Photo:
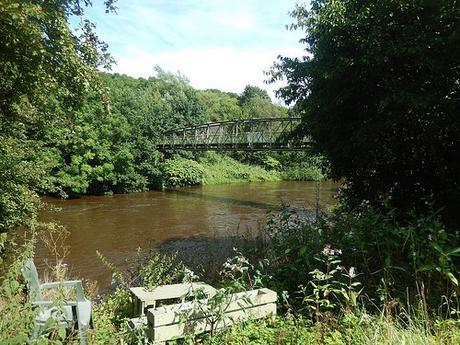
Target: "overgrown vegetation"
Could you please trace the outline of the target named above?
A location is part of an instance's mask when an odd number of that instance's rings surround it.
[[[161,131],[194,123],[235,118],[288,115],[286,108],[273,105],[265,91],[249,85],[241,95],[212,90],[200,91],[193,89],[183,76],[156,70],[156,76],[146,80],[96,72],[96,67],[111,65],[106,45],[93,33],[94,26],[83,18],[86,1],[0,1],[0,179],[0,309],[0,338],[3,343],[69,344],[77,340],[75,331],[65,332],[51,321],[45,331],[33,338],[36,310],[29,304],[20,270],[23,260],[33,255],[34,238],[41,236],[37,214],[42,205],[39,194],[69,195],[129,192],[151,188],[161,182],[168,186],[286,178],[321,178],[318,167],[337,179],[345,178],[340,205],[330,212],[317,210],[315,218],[305,217],[305,212],[288,209],[272,216],[264,229],[233,259],[226,262],[221,272],[205,266],[201,278],[217,284],[224,291],[211,304],[211,322],[217,323],[226,292],[266,285],[280,295],[277,319],[252,322],[198,337],[201,342],[212,344],[376,343],[455,344],[460,343],[460,309],[459,162],[459,48],[458,20],[460,8],[457,0],[391,0],[373,1],[343,0],[312,0],[310,10],[299,4],[292,13],[296,23],[291,27],[304,30],[308,55],[301,59],[282,58],[272,71],[274,80],[286,78],[288,83],[279,93],[305,119],[297,134],[313,137],[318,155],[235,153],[230,156],[206,155],[165,157],[154,149]],[[102,262],[114,271],[114,289],[94,305],[94,329],[89,339],[95,344],[144,342],[143,334],[129,331],[126,321],[130,316],[128,287],[134,284],[152,286],[179,281],[191,275],[177,257],[160,253],[138,256],[128,272],[119,272],[101,255]],[[65,270],[59,244],[63,229],[48,223],[47,235],[56,255],[54,279],[64,280]],[[67,24],[72,15],[82,16],[80,32],[75,34]],[[195,343],[197,338],[191,335],[177,343]],[[108,11],[114,10],[114,1],[105,1]]]
[[[317,218],[309,218],[303,213],[289,209],[273,215],[259,232],[255,241],[251,239],[247,242],[236,239],[248,257],[237,252],[216,272],[216,265],[207,257],[192,269],[200,272],[198,277],[173,256],[173,261],[166,256],[154,256],[155,265],[145,265],[142,272],[171,272],[170,280],[180,277],[186,282],[198,279],[213,283],[216,287],[221,288],[220,293],[205,306],[211,322],[217,326],[227,303],[226,294],[264,286],[277,291],[279,298],[279,316],[271,320],[250,321],[223,331],[196,336],[190,334],[174,343],[194,343],[198,340],[212,344],[325,344],[373,343],[388,344],[411,342],[418,344],[456,344],[460,339],[460,306],[458,281],[460,249],[447,237],[437,216],[433,215],[398,227],[393,210],[388,210],[384,215],[367,206],[353,216],[340,207]],[[122,293],[129,285],[121,286],[98,307],[106,311],[99,315],[102,329],[109,327],[120,332],[118,336],[132,337],[117,317],[121,315],[130,316],[122,311],[127,295]],[[180,270],[170,268],[166,271],[158,268],[168,264],[174,262]],[[156,273],[147,273],[148,277],[158,277]],[[415,235],[415,228],[422,236]]]
[[[265,181],[276,181],[282,179],[278,171],[268,171],[262,167],[245,164],[226,156],[209,153],[207,156],[199,159],[200,164],[202,165],[205,171],[204,178],[204,184],[221,184],[223,183]]]
[[[457,210],[460,204],[460,165],[458,160],[460,140],[458,109],[460,105],[460,58],[458,24],[460,9],[458,0],[384,0],[380,1],[360,0],[311,0],[311,10],[305,5],[298,5],[291,14],[295,21],[292,27],[305,33],[301,42],[308,53],[302,59],[282,57],[273,68],[273,79],[287,79],[287,86],[278,91],[281,97],[303,115],[304,124],[299,133],[310,133],[319,152],[327,157],[330,163],[330,176],[336,179],[346,178],[347,188],[344,192],[348,199],[347,204],[352,208],[366,200],[383,211],[386,202],[397,209],[401,218],[413,211],[423,215],[431,206],[440,211],[450,228],[459,229],[460,219]]]
[[[217,184],[251,182],[276,181],[284,180],[299,181],[319,181],[324,179],[324,175],[321,171],[320,164],[316,161],[309,160],[300,164],[295,164],[285,167],[276,159],[268,155],[266,155],[259,165],[253,165],[239,161],[229,156],[209,152],[194,160],[180,157],[167,160],[160,165],[161,174],[158,179],[160,185],[168,188],[204,184]]]
[[[265,91],[255,86],[248,86],[241,95],[214,90],[200,91],[191,87],[186,78],[179,74],[172,74],[164,71],[159,67],[155,67],[156,76],[148,79],[137,79],[123,75],[113,74],[101,74],[101,82],[107,89],[107,104],[105,108],[95,93],[87,96],[81,109],[72,113],[72,119],[64,117],[63,121],[57,122],[51,127],[47,126],[35,134],[44,142],[45,153],[50,169],[47,176],[52,185],[72,196],[84,194],[101,194],[124,193],[157,188],[162,184],[169,187],[198,184],[205,181],[198,176],[198,171],[187,171],[186,166],[198,168],[199,165],[190,162],[186,164],[187,160],[200,160],[200,155],[191,156],[186,154],[165,155],[157,150],[156,145],[163,131],[198,123],[255,117],[269,117],[286,116],[288,109],[273,104]],[[212,177],[215,184],[218,180],[216,177]],[[169,170],[173,176],[166,175]],[[255,160],[249,164],[258,164]],[[236,180],[245,180],[240,176]]]

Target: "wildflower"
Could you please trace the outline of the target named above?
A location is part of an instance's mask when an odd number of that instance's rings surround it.
[[[328,244],[327,244],[322,251],[322,254],[326,256],[331,256],[340,255],[342,254],[342,250],[338,249],[334,249]]]
[[[354,277],[356,274],[356,268],[354,267],[350,267],[349,271],[349,275],[350,277]]]
[[[334,255],[334,251],[331,247],[330,245],[326,245],[322,251],[322,254],[328,256]]]
[[[189,278],[190,279],[194,278],[196,276],[194,272],[194,271],[191,270],[187,268],[185,268],[184,271],[185,276]]]

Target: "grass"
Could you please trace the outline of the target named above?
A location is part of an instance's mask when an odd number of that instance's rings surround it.
[[[326,179],[320,168],[316,166],[304,166],[300,165],[298,166],[292,166],[288,167],[282,171],[281,176],[283,180],[294,181],[320,181]]]
[[[228,156],[219,154],[212,152],[208,152],[197,160],[182,158],[169,159],[164,162],[161,169],[162,173],[163,185],[167,187],[177,187],[202,184],[200,185],[227,184],[231,183],[252,182],[279,181],[283,180],[294,181],[319,181],[325,178],[318,166],[312,163],[305,162],[296,166],[279,167],[276,169],[267,169],[261,166],[241,162]]]
[[[415,219],[418,235],[407,239],[408,230],[415,228],[413,224],[398,225],[391,216],[394,212],[378,213],[372,209],[360,209],[360,215],[341,209],[324,219],[310,220],[299,216],[293,209],[273,214],[259,235],[252,238],[241,238],[242,245],[247,241],[246,251],[251,253],[247,259],[240,254],[220,266],[220,261],[214,265],[213,255],[202,255],[205,264],[202,268],[190,266],[191,262],[166,252],[139,253],[129,264],[129,269],[120,271],[100,254],[101,262],[109,268],[117,285],[113,291],[100,299],[86,289],[87,294],[93,301],[93,315],[94,327],[89,336],[90,344],[143,344],[148,342],[142,335],[129,331],[126,320],[132,316],[129,286],[153,286],[184,281],[187,271],[183,262],[200,275],[198,278],[222,289],[234,287],[236,281],[244,290],[262,286],[278,291],[278,316],[257,321],[252,320],[230,327],[212,336],[208,334],[187,337],[168,344],[244,345],[357,344],[409,344],[413,345],[432,344],[460,345],[460,311],[458,305],[458,289],[448,278],[458,274],[458,267],[451,257],[450,266],[442,266],[450,275],[439,275],[438,266],[434,266],[429,275],[423,277],[417,267],[413,268],[404,254],[414,256],[413,248],[420,248],[420,255],[429,256],[433,264],[439,262],[438,255],[445,260],[448,256],[436,250],[454,242],[451,237],[431,238],[436,245],[432,248],[426,244],[426,232],[440,234],[446,230],[432,215]],[[5,316],[0,322],[0,339],[7,344],[28,343],[35,312],[27,301],[24,283],[20,276],[21,261],[31,255],[32,241],[27,252],[18,248],[15,262],[9,268],[0,286],[0,313]],[[58,231],[46,242],[55,256],[56,265],[50,278],[54,280],[68,279],[61,259],[67,254],[60,245],[63,234]],[[229,158],[218,156],[204,159],[198,163],[204,176],[214,170],[219,177],[226,176],[225,167],[232,164],[243,165]],[[398,270],[404,269],[404,275],[387,277],[382,274],[391,272],[391,266],[379,271],[382,254],[372,248],[375,242],[389,253],[399,252]],[[76,333],[61,333],[51,326],[37,341],[41,344],[65,344],[75,342]],[[366,260],[378,259],[368,275],[360,262]],[[439,285],[437,291],[434,284],[425,284],[415,281],[414,272],[427,283],[431,277]],[[181,175],[188,160],[171,165]],[[377,284],[381,281],[394,283],[393,289]],[[341,243],[344,252],[331,246],[331,242]],[[431,286],[431,295],[419,286]],[[352,251],[356,244],[367,250]],[[457,253],[458,249],[445,249],[447,253]],[[240,239],[231,237],[236,246]],[[402,245],[410,240],[411,246]]]
[[[251,345],[274,344],[278,345],[323,344],[339,345],[344,344],[383,344],[403,344],[420,345],[441,344],[452,345],[460,343],[460,321],[429,322],[430,327],[427,331],[425,326],[420,323],[414,322],[408,326],[389,317],[373,316],[366,314],[359,315],[353,314],[348,314],[343,316],[333,324],[312,323],[308,320],[290,315],[286,316],[279,316],[274,319],[248,322],[233,327],[220,334],[214,339],[206,339],[205,344],[220,344]]]
[[[223,184],[243,182],[270,181],[279,181],[282,179],[281,174],[277,171],[269,171],[259,166],[257,166],[241,163],[230,157],[213,154],[214,155],[208,155],[204,158],[200,160],[200,163],[204,169],[203,184]]]

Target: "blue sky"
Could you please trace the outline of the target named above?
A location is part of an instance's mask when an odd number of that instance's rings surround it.
[[[268,89],[272,95],[276,86],[263,84],[266,77],[263,72],[269,68],[278,55],[293,56],[301,56],[304,48],[297,42],[302,36],[301,32],[286,31],[285,26],[293,21],[288,14],[299,0],[119,0],[117,14],[105,14],[101,0],[87,11],[87,17],[96,23],[99,36],[109,44],[111,52],[117,62],[112,71],[139,77],[148,77],[154,75],[153,66],[160,65],[163,69],[173,72],[179,71],[189,79],[192,86],[200,89],[215,88],[227,91],[241,92],[247,84],[257,85]]]

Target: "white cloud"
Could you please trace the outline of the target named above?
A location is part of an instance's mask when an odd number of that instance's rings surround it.
[[[274,100],[274,91],[281,85],[268,85],[263,82],[268,78],[263,72],[270,68],[278,55],[299,57],[303,55],[303,47],[298,41],[303,36],[302,32],[287,31],[283,25],[293,22],[287,13],[293,9],[297,0],[199,0],[131,0],[120,2],[119,16],[103,16],[103,2],[96,2],[93,10],[89,11],[90,17],[98,23],[97,31],[102,39],[108,43],[111,51],[119,64],[113,68],[114,72],[124,73],[134,77],[148,77],[154,75],[153,66],[158,65],[164,69],[173,72],[179,71],[189,79],[192,86],[201,89],[213,88],[240,93],[248,83],[267,89]]]
[[[119,58],[113,71],[136,77],[148,77],[154,75],[153,66],[158,65],[164,69],[173,72],[180,72],[188,78],[192,86],[199,89],[217,88],[222,90],[240,93],[248,83],[268,90],[274,99],[274,92],[280,85],[268,85],[263,82],[268,78],[264,73],[271,67],[278,54],[270,50],[243,50],[230,47],[221,48],[189,49],[182,49],[171,52],[160,52],[156,54],[148,53],[133,48],[129,49],[129,53]],[[302,56],[302,47],[292,47],[280,48],[279,53],[285,56]]]

